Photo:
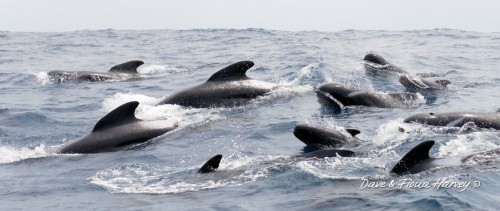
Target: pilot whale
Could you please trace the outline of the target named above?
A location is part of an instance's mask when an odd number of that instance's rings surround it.
[[[361,132],[355,129],[345,129],[345,131],[338,130],[325,128],[306,124],[300,124],[295,127],[293,132],[295,136],[301,141],[308,146],[311,146],[323,149],[337,148],[345,146],[347,144],[353,145],[360,140],[353,137]]]
[[[408,123],[417,123],[430,125],[437,126],[461,127],[468,123],[474,123],[475,126],[481,128],[492,128],[500,131],[500,114],[497,110],[497,112],[493,113],[466,112],[453,112],[436,114],[434,113],[421,113],[413,115],[403,120],[403,122]]]
[[[430,150],[435,143],[432,139],[428,141],[425,141],[419,144],[410,150],[393,168],[390,173],[398,175],[414,174],[434,168],[442,166],[459,166],[466,163],[470,160],[480,159],[486,156],[497,157],[500,153],[500,148],[493,149],[488,151],[477,153],[466,156],[462,158],[458,157],[440,158],[431,158],[429,155]],[[486,164],[491,161],[485,161]]]
[[[49,77],[54,79],[58,81],[77,80],[93,82],[103,81],[113,79],[128,79],[138,75],[137,68],[145,62],[137,60],[133,60],[114,66],[107,72],[78,71],[70,71],[54,70],[47,73]]]
[[[197,108],[220,107],[229,107],[245,105],[250,101],[260,96],[264,96],[277,86],[274,84],[254,80],[246,76],[246,71],[251,68],[254,64],[252,61],[240,61],[224,68],[215,73],[205,82],[199,85],[179,91],[167,97],[159,103],[159,105],[168,104],[174,104],[189,107]]]
[[[408,107],[413,101],[417,99],[417,95],[410,93],[392,93],[388,94],[375,92],[371,91],[366,91],[360,90],[350,86],[336,84],[334,83],[330,83],[320,86],[316,92],[318,97],[318,101],[322,104],[336,105],[340,107],[353,105],[366,106],[378,107],[383,108],[401,108]]]
[[[419,77],[409,74],[403,74],[399,76],[399,81],[408,91],[413,92],[418,92],[422,94],[426,94],[433,93],[437,91],[442,91],[447,90],[447,85],[451,83],[449,80],[435,80],[435,81]]]
[[[418,92],[422,94],[429,94],[434,92],[439,91],[447,90],[447,85],[451,83],[449,80],[432,80],[427,78],[434,77],[440,77],[440,75],[432,73],[418,73],[414,75],[388,62],[381,56],[377,54],[373,53],[368,53],[364,58],[364,66],[367,74],[372,75],[391,75],[399,77],[399,81],[408,91],[413,92]]]
[[[398,67],[388,62],[381,56],[377,54],[373,53],[368,53],[364,58],[364,66],[367,74],[372,75],[392,75],[405,74],[409,74],[409,73]]]
[[[390,75],[399,76],[403,74],[404,74],[410,75],[410,73],[395,65],[391,63],[390,63],[381,56],[378,54],[372,53],[368,53],[364,58],[364,66],[367,74],[372,75],[386,75],[386,76]],[[442,77],[438,74],[432,73],[417,73],[416,76],[423,78],[438,77]]]
[[[153,121],[150,122],[137,119],[134,114],[139,102],[133,101],[124,104],[113,110],[97,122],[91,133],[67,144],[61,147],[57,152],[66,154],[75,153],[94,153],[109,152],[127,149],[133,146],[147,141],[153,138],[157,137],[175,129],[177,126],[176,124],[170,127],[167,127],[161,124],[156,123]]]

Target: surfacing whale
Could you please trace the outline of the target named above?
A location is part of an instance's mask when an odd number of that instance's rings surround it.
[[[447,90],[447,85],[451,83],[449,80],[436,80],[434,81],[408,74],[404,74],[399,77],[399,81],[408,91],[413,92],[418,92],[422,94],[427,94],[434,93],[437,91],[443,91]]]
[[[245,105],[250,101],[260,96],[263,96],[269,93],[277,85],[251,79],[246,76],[246,71],[251,68],[254,64],[252,61],[240,61],[224,68],[215,73],[205,82],[199,85],[182,90],[167,97],[158,104],[174,104],[189,107],[198,108],[221,107],[229,107]]]
[[[139,102],[133,101],[124,104],[113,110],[97,122],[91,133],[67,144],[56,151],[59,153],[63,153],[67,154],[74,153],[94,153],[109,152],[127,149],[135,145],[143,143],[151,139],[164,134],[177,128],[177,124],[171,127],[167,127],[158,122],[150,121],[144,121],[136,118],[134,114]]]
[[[400,68],[388,62],[381,56],[377,54],[373,53],[368,53],[364,58],[364,66],[367,74],[372,75],[392,75],[407,74],[409,73]]]
[[[444,166],[459,166],[471,160],[478,160],[485,156],[498,157],[500,154],[500,148],[498,148],[487,151],[466,156],[462,158],[457,157],[443,158],[432,158],[429,156],[429,152],[432,147],[436,142],[432,140],[428,140],[430,141],[425,141],[419,144],[410,150],[393,168],[390,173],[398,175],[414,174],[434,168]],[[487,163],[491,161],[486,161],[483,163]]]
[[[400,108],[409,107],[413,101],[417,99],[417,95],[410,93],[392,93],[388,94],[370,91],[366,91],[360,90],[350,86],[345,85],[341,85],[333,83],[330,83],[320,86],[316,92],[318,97],[318,101],[322,104],[336,105],[340,107],[353,105],[362,106],[369,106],[383,108]]]
[[[135,77],[138,75],[137,68],[145,62],[137,60],[133,60],[117,65],[113,67],[107,72],[78,71],[70,71],[54,70],[47,73],[49,77],[60,82],[70,80],[77,80],[93,82],[103,81],[113,79],[127,79]]]
[[[381,75],[388,76],[390,75],[399,77],[399,81],[408,91],[413,92],[418,92],[425,95],[435,93],[433,92],[447,90],[447,85],[451,83],[449,80],[432,80],[427,78],[434,77],[441,77],[440,75],[432,73],[418,73],[414,75],[388,62],[381,56],[377,54],[373,53],[368,53],[364,58],[364,66],[367,74],[372,75]]]
[[[388,75],[399,76],[405,74],[410,75],[410,73],[395,65],[386,61],[383,57],[378,54],[372,53],[368,53],[364,58],[364,66],[367,74],[372,75],[381,75],[390,76]],[[415,75],[421,78],[440,77],[441,77],[441,75],[433,73],[417,73]]]
[[[421,113],[413,115],[403,120],[403,122],[408,123],[417,123],[431,125],[436,126],[461,127],[469,123],[473,123],[475,127],[484,128],[490,128],[500,130],[500,112],[490,113],[468,112],[449,112],[447,113],[442,113],[438,114],[432,113]]]
[[[316,147],[320,149],[327,149],[343,147],[347,144],[351,145],[355,145],[360,140],[353,137],[361,132],[355,129],[346,129],[343,131],[332,129],[315,126],[306,124],[300,124],[295,127],[293,132],[295,136],[301,141],[308,146]]]

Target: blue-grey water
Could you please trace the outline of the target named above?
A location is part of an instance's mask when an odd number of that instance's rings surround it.
[[[293,32],[258,29],[240,30],[162,30],[122,31],[112,30],[53,33],[0,32],[0,195],[1,209],[54,210],[78,209],[93,210],[193,210],[204,209],[227,210],[383,210],[387,209],[402,210],[500,210],[500,175],[498,155],[476,157],[469,162],[444,166],[410,176],[394,177],[388,173],[397,161],[412,147],[425,140],[435,139],[436,144],[431,151],[431,157],[459,158],[500,147],[500,132],[490,130],[468,133],[442,133],[445,129],[402,123],[404,118],[414,113],[463,111],[492,112],[500,108],[500,33],[483,33],[446,29],[407,31],[357,31],[321,32],[315,31]],[[394,64],[412,73],[439,73],[452,82],[447,92],[438,93],[434,100],[427,101],[422,98],[409,108],[394,109],[345,107],[343,114],[333,114],[318,103],[314,90],[322,84],[334,82],[381,92],[405,92],[395,78],[372,77],[365,74],[361,60],[368,52],[376,52]],[[178,129],[131,150],[88,155],[61,155],[55,153],[56,149],[66,143],[89,133],[100,118],[121,104],[135,100],[141,102],[135,116],[150,121],[160,120],[165,124],[180,124]],[[215,71],[240,60],[252,60],[256,65],[246,73],[251,78],[279,85],[270,95],[256,99],[246,106],[220,109],[191,109],[172,105],[154,106],[164,98],[175,91],[206,81]],[[373,152],[367,157],[294,160],[286,159],[304,152],[304,144],[292,135],[293,128],[302,122],[330,128],[357,128],[362,132],[359,136],[364,142],[352,150]],[[106,71],[116,64],[136,59],[146,62],[139,69],[142,80],[120,80],[99,82],[55,81],[46,76],[49,70],[73,70]],[[432,184],[440,180],[455,182],[472,182],[467,188],[400,187],[361,188],[364,180],[399,184],[403,179]],[[214,154],[224,155],[218,172],[210,174],[196,174],[197,169]]]

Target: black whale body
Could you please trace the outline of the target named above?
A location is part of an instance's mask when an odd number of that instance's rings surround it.
[[[367,106],[383,108],[401,108],[408,107],[416,98],[417,100],[417,95],[410,93],[392,93],[388,94],[370,91],[366,91],[360,90],[350,86],[345,85],[341,85],[333,83],[330,83],[320,86],[316,92],[318,99],[321,104],[326,104],[342,106],[349,106],[353,105],[362,106]]]
[[[148,124],[149,122],[138,119],[135,117],[134,113],[139,103],[135,101],[132,101],[124,104],[115,109],[98,121],[91,133],[74,141],[66,144],[59,149],[58,150],[59,153],[82,153],[94,153],[109,152],[127,149],[131,146],[146,142],[146,141],[164,134],[176,128],[177,124],[171,127],[159,126],[155,124]]]
[[[433,93],[437,91],[442,91],[447,90],[447,85],[451,83],[450,81],[446,80],[431,80],[426,78],[435,77],[440,77],[440,75],[432,73],[419,73],[414,75],[388,62],[381,56],[377,54],[373,53],[368,53],[364,58],[364,66],[367,74],[372,75],[391,75],[399,77],[399,82],[409,91],[414,92],[418,92],[422,94],[428,94]]]
[[[111,68],[108,72],[103,72],[81,71],[72,71],[54,70],[47,73],[49,77],[58,80],[58,81],[77,80],[93,82],[103,81],[113,79],[120,79],[136,77],[138,75],[137,68],[145,62],[137,60],[132,60],[115,66]]]
[[[466,112],[449,112],[447,113],[421,113],[413,115],[403,120],[403,122],[408,123],[417,123],[430,125],[435,126],[461,127],[468,123],[474,123],[475,127],[486,128],[490,128],[500,130],[500,112],[492,113]]]
[[[364,64],[365,69],[367,74],[372,75],[394,75],[403,74],[407,74],[409,73],[400,68],[388,62],[381,56],[377,54],[373,53],[368,53],[364,58],[365,63]]]
[[[214,74],[205,82],[199,85],[179,91],[167,97],[158,104],[174,104],[189,107],[198,108],[221,107],[229,107],[245,105],[250,101],[260,96],[264,96],[270,92],[272,87],[264,87],[254,84],[256,81],[246,76],[246,71],[251,68],[254,64],[252,61],[241,61],[228,66],[220,70]]]
[[[469,155],[462,158],[458,157],[440,158],[431,158],[429,155],[430,150],[435,143],[432,139],[428,141],[424,141],[413,148],[407,153],[404,156],[392,169],[390,173],[398,175],[414,174],[438,167],[455,166],[459,166],[471,160],[479,160],[487,156],[494,157],[498,157],[500,154],[500,148],[498,148],[482,152]],[[488,163],[492,161],[483,161],[483,163]]]
[[[327,149],[343,147],[347,144],[352,146],[356,144],[359,140],[353,137],[361,132],[354,129],[346,129],[345,133],[344,131],[343,131],[326,128],[305,124],[300,124],[295,127],[293,132],[295,136],[301,141],[308,146],[316,147],[322,149]]]
[[[435,81],[408,74],[404,74],[399,76],[399,81],[408,91],[413,92],[418,92],[422,94],[427,94],[434,93],[438,91],[443,91],[448,90],[447,85],[451,83],[450,81],[446,80],[435,80]]]

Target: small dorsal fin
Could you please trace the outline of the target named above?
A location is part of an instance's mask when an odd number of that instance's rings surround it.
[[[138,120],[134,115],[135,111],[139,104],[140,103],[136,101],[132,101],[124,104],[118,107],[99,120],[96,124],[92,132],[99,130],[106,127],[107,126],[117,124],[123,122],[127,122],[131,121]]]
[[[350,136],[354,136],[353,137],[362,132],[358,131],[360,130],[354,129],[346,129],[346,131],[350,134],[352,135]]]
[[[220,70],[212,75],[208,80],[208,82],[213,81],[217,81],[236,80],[240,80],[249,79],[246,75],[246,71],[251,68],[254,64],[252,61],[241,61],[236,63],[235,63],[228,66]]]
[[[451,81],[447,80],[436,80],[435,82],[439,84],[444,87],[445,87],[449,84],[451,84]]]
[[[137,70],[137,68],[143,64],[144,64],[144,62],[139,60],[134,60],[113,66],[109,71],[111,72],[130,73],[138,73]]]
[[[198,171],[198,173],[204,174],[202,173],[208,173],[212,172],[219,167],[220,162],[222,158],[222,155],[218,154],[207,161]]]
[[[428,159],[430,159],[429,154],[429,152],[432,147],[435,143],[435,141],[431,140],[427,141],[425,141],[416,146],[407,153],[394,167],[391,171],[391,173],[394,173],[399,175],[406,174],[414,167],[419,165],[419,163]]]
[[[500,109],[498,109],[497,108],[496,113],[500,113]]]

